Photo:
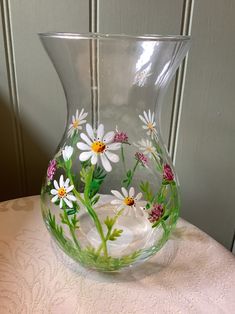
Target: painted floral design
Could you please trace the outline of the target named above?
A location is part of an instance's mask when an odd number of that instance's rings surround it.
[[[145,112],[144,110],[143,115],[139,115],[140,120],[145,124],[141,127],[146,130],[147,130],[147,134],[151,136],[152,139],[157,133],[156,128],[156,123],[154,119],[154,113],[151,113],[150,109],[147,114],[146,110]]]
[[[116,205],[118,205],[117,210],[118,211],[122,209],[125,209],[125,213],[127,214],[131,214],[131,212],[134,212],[135,213],[136,206],[136,202],[140,200],[142,196],[142,194],[140,191],[135,197],[135,191],[133,187],[130,188],[128,192],[127,189],[123,187],[121,188],[122,194],[119,191],[115,190],[111,190],[111,192],[117,199],[111,201],[111,204]]]
[[[51,201],[54,203],[58,200],[59,200],[59,207],[62,208],[64,203],[70,208],[74,207],[73,206],[72,201],[76,201],[76,197],[72,194],[70,193],[74,188],[74,186],[73,185],[69,186],[70,179],[68,177],[64,182],[64,178],[63,175],[61,175],[59,180],[59,184],[55,179],[54,182],[54,189],[51,190],[51,194],[54,195]]]
[[[77,142],[77,146],[79,150],[83,150],[79,157],[80,161],[85,161],[90,160],[92,165],[98,164],[97,163],[100,158],[103,167],[108,173],[113,169],[110,162],[117,163],[119,160],[119,156],[111,152],[120,149],[121,145],[120,143],[114,143],[114,138],[115,132],[112,131],[104,134],[104,125],[100,124],[96,132],[93,130],[90,124],[86,124],[87,135],[81,132],[80,136],[85,142]]]
[[[128,137],[127,133],[126,133],[122,131],[118,131],[116,128],[116,132],[114,136],[114,142],[119,143],[128,143]]]
[[[135,155],[136,160],[140,163],[141,163],[142,166],[146,167],[148,164],[148,159],[144,154],[140,152],[136,152]]]
[[[153,204],[153,205],[149,213],[148,218],[151,223],[155,223],[156,222],[162,217],[163,213],[163,211],[164,209],[162,204]]]
[[[142,129],[146,130],[148,136],[139,139],[138,143],[133,143],[126,132],[117,128],[113,131],[105,132],[103,124],[99,124],[96,130],[86,121],[87,114],[83,108],[80,112],[78,109],[72,117],[72,122],[69,126],[68,138],[48,166],[46,184],[42,194],[50,194],[50,201],[60,208],[60,224],[57,225],[57,216],[52,214],[49,208],[45,210],[47,217],[47,222],[54,235],[60,244],[72,245],[71,252],[75,252],[79,259],[87,259],[83,264],[90,263],[92,268],[95,263],[107,261],[108,265],[113,261],[114,268],[122,264],[127,265],[130,260],[134,260],[139,253],[137,252],[117,261],[112,259],[109,253],[108,243],[122,237],[124,231],[116,224],[120,216],[140,217],[146,221],[150,228],[162,228],[164,234],[169,234],[167,230],[168,218],[172,212],[176,213],[178,209],[177,186],[174,181],[174,174],[169,164],[165,162],[163,151],[158,141],[154,114],[149,110],[138,116],[143,123]],[[121,160],[120,172],[122,176],[120,182],[121,188],[119,192],[106,185],[107,194],[112,194],[113,198],[110,203],[110,208],[114,210],[114,214],[107,217],[101,221],[96,205],[100,206],[99,201],[101,196],[100,191],[101,186],[112,169],[112,163],[117,163]],[[79,214],[80,209],[85,210],[93,222],[100,239],[99,247],[90,247],[84,248],[80,243],[77,229],[81,228]],[[149,182],[148,175],[157,173],[161,180]],[[68,243],[63,228],[67,224],[67,230],[71,237]],[[146,170],[147,176],[143,176],[143,182],[139,177],[140,171]],[[55,175],[59,176],[59,181],[55,180]],[[137,146],[137,151],[133,150]]]
[[[71,137],[80,130],[82,129],[82,125],[86,123],[85,117],[86,118],[88,114],[89,113],[84,112],[84,109],[80,110],[82,111],[76,110],[75,116],[74,114],[72,117],[72,123],[69,125],[68,136]]]
[[[50,161],[47,169],[47,177],[50,181],[51,180],[54,178],[55,173],[57,169],[57,163],[55,159],[54,159]]]
[[[134,145],[137,147],[138,147],[138,149],[142,151],[144,155],[147,155],[150,159],[154,157],[152,156],[158,157],[156,149],[150,140],[146,139],[141,139],[141,140],[137,142],[138,143]]]
[[[165,164],[163,170],[163,176],[164,180],[168,181],[169,182],[174,180],[174,175],[170,166],[168,165],[170,164]]]
[[[73,153],[73,147],[71,146],[64,146],[66,147],[62,150],[62,154],[64,161],[68,161],[71,157]]]

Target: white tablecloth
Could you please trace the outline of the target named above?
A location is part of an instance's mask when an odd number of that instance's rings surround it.
[[[235,259],[233,255],[214,240],[194,226],[181,219],[167,244],[157,255],[139,267],[119,274],[100,273],[82,268],[62,253],[53,243],[41,217],[39,197],[35,196],[0,203],[0,314],[11,313],[27,314],[48,313],[62,314],[117,313],[147,313],[212,313],[235,313]]]

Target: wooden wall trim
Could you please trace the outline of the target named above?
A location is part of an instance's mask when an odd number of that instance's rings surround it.
[[[177,147],[178,139],[179,128],[180,124],[182,107],[184,91],[185,82],[187,69],[188,55],[187,55],[182,64],[178,70],[176,76],[174,91],[172,110],[170,127],[169,140],[168,150],[171,157],[174,163],[175,163]],[[194,6],[194,0],[185,0],[182,11],[181,28],[181,35],[190,36],[191,34],[193,16]]]
[[[14,48],[13,39],[11,18],[11,14],[10,1],[6,0],[2,0],[0,4],[1,8],[3,35],[5,50],[6,67],[7,71],[8,85],[10,97],[11,106],[11,110],[13,125],[14,143],[16,147],[17,157],[17,166],[19,170],[19,176],[20,174],[19,183],[20,184],[19,189],[20,193],[24,195],[27,191],[26,174],[26,169],[25,164],[23,143],[21,126],[20,119],[20,110],[18,90],[16,69],[15,62]]]

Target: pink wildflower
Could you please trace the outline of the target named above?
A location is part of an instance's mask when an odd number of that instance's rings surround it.
[[[164,167],[163,174],[163,178],[167,181],[173,181],[174,179],[174,175],[171,168],[168,164],[165,164]]]
[[[51,160],[51,162],[50,160],[49,165],[47,169],[47,176],[49,180],[52,180],[55,174],[57,168],[57,164],[55,159]]]
[[[140,162],[143,166],[146,166],[148,162],[148,160],[147,156],[144,155],[144,154],[140,152],[136,152],[135,155],[136,160]]]
[[[148,218],[151,223],[154,223],[160,219],[163,214],[163,205],[161,204],[154,204],[150,212],[149,211],[149,216]]]
[[[114,138],[114,142],[123,143],[128,143],[128,136],[125,132],[119,131],[118,130],[115,134]]]

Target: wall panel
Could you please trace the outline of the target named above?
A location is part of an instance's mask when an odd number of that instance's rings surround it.
[[[223,244],[230,248],[235,227],[235,212],[234,208],[235,198],[235,167],[234,163],[235,157],[235,147],[234,143],[235,133],[235,125],[234,121],[235,111],[234,101],[235,97],[234,79],[235,63],[235,42],[234,33],[235,23],[234,19],[235,5],[234,1],[214,1],[212,6],[210,1],[199,0],[195,2],[192,30],[193,44],[189,56],[188,70],[186,78],[185,93],[184,97],[176,158],[176,164],[181,185],[183,203],[182,216],[197,225],[214,237]]]

